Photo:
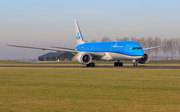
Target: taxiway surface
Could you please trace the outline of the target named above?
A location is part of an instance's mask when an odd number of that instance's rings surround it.
[[[112,68],[121,69],[180,69],[180,66],[136,66],[138,67],[130,66],[122,66],[118,67],[112,66],[97,66],[93,67],[79,66],[21,66],[7,65],[8,66],[4,65],[0,65],[0,67],[21,67],[26,68],[24,67],[37,68],[90,68],[88,69],[95,68],[110,68],[114,69]]]

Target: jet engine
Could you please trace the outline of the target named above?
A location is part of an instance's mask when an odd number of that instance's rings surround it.
[[[149,56],[147,54],[143,54],[145,55],[140,59],[139,59],[138,63],[144,64],[148,62],[149,60]]]
[[[92,60],[92,56],[90,54],[83,52],[85,53],[79,53],[77,54],[77,58],[76,58],[79,63],[84,64],[89,64]]]

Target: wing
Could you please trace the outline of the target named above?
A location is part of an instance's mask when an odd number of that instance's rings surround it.
[[[88,53],[93,56],[100,57],[105,55],[105,53],[103,52],[85,52]],[[61,49],[73,50],[75,49],[69,48],[61,47],[51,46],[49,47]],[[76,51],[77,50],[75,50],[75,51]],[[80,51],[79,50],[79,52],[80,52]]]
[[[100,57],[104,56],[106,54],[103,52],[85,52],[88,53],[93,56]],[[51,46],[49,47],[61,49],[73,50],[75,49],[70,48],[59,47],[53,46]],[[77,51],[80,52],[82,51]],[[75,51],[76,51],[77,50],[75,50]]]
[[[143,50],[148,50],[158,48],[167,46],[172,45],[174,44],[172,42],[171,44],[159,46],[152,47],[148,48],[144,48]]]
[[[75,49],[69,48],[62,47],[50,46],[52,48],[65,49],[69,50],[73,50]]]
[[[77,51],[73,49],[60,47],[55,47],[60,49],[43,48],[37,47],[24,46],[14,45],[10,45],[6,44],[9,46],[14,47],[26,48],[35,49],[47,50],[61,52],[62,51],[64,52],[75,53],[77,54],[78,53],[82,51]],[[95,56],[100,57],[105,55],[105,53],[101,52],[100,53],[94,52],[86,52],[93,56]]]
[[[69,50],[71,49],[67,50],[69,49],[56,49],[46,48],[34,47],[24,46],[14,45],[10,45],[6,44],[9,46],[15,47],[28,48],[35,49],[48,50],[60,52],[63,51],[64,52],[77,53],[79,52],[75,50]]]

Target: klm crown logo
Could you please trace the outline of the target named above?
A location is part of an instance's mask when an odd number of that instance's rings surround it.
[[[76,39],[79,39],[77,40],[81,39],[80,33],[78,31],[77,34]]]

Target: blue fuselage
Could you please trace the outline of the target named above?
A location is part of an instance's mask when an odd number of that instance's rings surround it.
[[[81,44],[75,47],[75,48],[77,51],[86,52],[108,52],[121,54],[131,56],[143,56],[144,54],[143,50],[140,44],[136,43],[137,42],[127,41],[123,41],[121,42],[96,42]]]

